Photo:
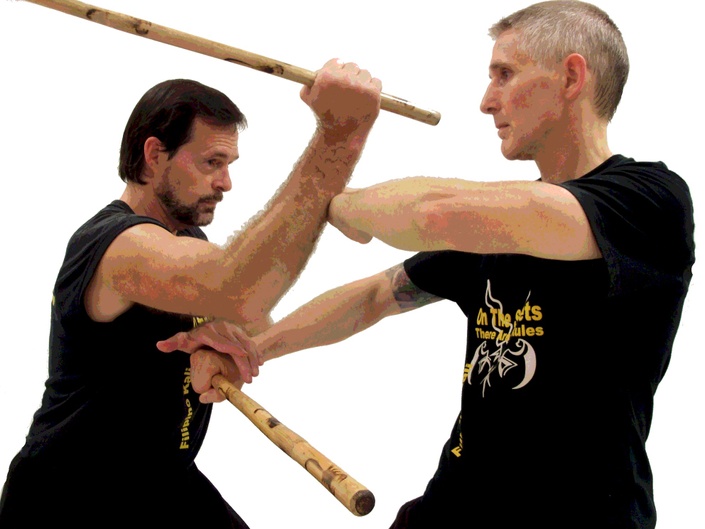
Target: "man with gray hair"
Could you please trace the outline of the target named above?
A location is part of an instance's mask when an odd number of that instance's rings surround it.
[[[531,527],[549,528],[652,529],[656,523],[651,471],[645,447],[653,411],[653,397],[667,367],[692,273],[694,254],[692,201],[686,182],[660,162],[639,162],[609,150],[606,129],[619,103],[628,73],[628,57],[621,33],[609,16],[593,5],[575,0],[538,3],[500,20],[489,32],[495,42],[489,67],[490,80],[480,110],[493,118],[507,160],[534,160],[541,174],[538,181],[485,182],[423,177],[395,180],[363,189],[348,189],[331,201],[328,221],[353,240],[364,244],[374,238],[416,255],[391,269],[322,294],[254,338],[259,352],[268,360],[299,350],[338,342],[388,317],[444,299],[454,301],[468,318],[461,410],[424,494],[401,507],[392,529],[414,529],[456,525],[481,529]],[[201,340],[198,330],[177,335],[161,347],[195,351]],[[193,375],[207,381],[213,370]]]

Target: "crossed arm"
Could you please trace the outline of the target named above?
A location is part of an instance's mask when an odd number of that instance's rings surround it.
[[[222,247],[206,241],[176,236],[156,225],[142,224],[129,228],[116,237],[103,256],[84,298],[87,314],[96,321],[111,321],[137,303],[168,312],[232,320],[251,333],[261,330],[270,323],[269,313],[302,271],[326,223],[326,213],[331,198],[342,191],[351,176],[380,108],[381,82],[351,63],[344,64],[332,59],[318,71],[313,86],[302,88],[301,97],[315,113],[317,125],[310,143],[287,179],[264,209]],[[240,370],[245,381],[258,373],[259,358],[251,352]]]
[[[251,339],[230,322],[220,321],[209,323],[190,332],[182,332],[157,344],[162,351],[179,350],[192,353],[192,381],[194,389],[200,393],[202,402],[218,402],[224,399],[211,386],[210,381],[213,375],[220,373],[236,381],[237,375],[229,355],[216,353],[231,353],[239,348],[255,348],[265,361],[301,350],[337,343],[372,326],[386,317],[409,311],[443,299],[417,288],[411,281],[405,271],[403,265],[399,264],[385,271],[331,290],[320,295]],[[217,351],[204,351],[203,346]]]
[[[86,299],[87,310],[93,319],[109,322],[135,302],[168,312],[232,319],[247,327],[261,328],[273,307],[289,288],[306,263],[325,224],[327,208],[331,198],[343,190],[353,171],[380,108],[381,83],[355,65],[329,61],[317,74],[313,87],[303,87],[301,97],[313,110],[317,119],[317,127],[310,143],[290,175],[261,213],[222,247],[208,242],[190,238],[179,238],[155,225],[143,224],[130,228],[118,236],[105,253]]]
[[[414,251],[442,250],[447,249],[479,253],[519,253],[556,260],[580,260],[597,258],[601,256],[586,215],[576,198],[562,186],[539,182],[476,183],[462,180],[418,177],[391,181],[363,189],[349,189],[331,200],[328,221],[351,239],[364,244],[374,237],[397,248]],[[267,360],[302,349],[335,343],[367,328],[383,318],[438,300],[413,285],[400,265],[383,273],[330,291],[316,298],[255,338],[255,345]],[[174,347],[187,351],[197,350],[198,330],[189,335],[182,335]],[[207,345],[217,350],[227,346],[228,339],[221,335]],[[202,388],[210,388],[209,376],[216,372],[205,372]]]

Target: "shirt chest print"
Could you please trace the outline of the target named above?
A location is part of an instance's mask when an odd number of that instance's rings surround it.
[[[519,389],[529,384],[535,375],[537,364],[535,349],[532,345],[533,338],[543,336],[543,327],[536,325],[543,317],[541,306],[530,304],[530,291],[523,306],[513,312],[506,311],[501,301],[493,297],[491,290],[491,283],[488,279],[485,293],[484,306],[479,309],[476,321],[475,333],[477,338],[483,340],[475,350],[472,360],[465,368],[464,381],[471,385],[475,382],[481,384],[483,398],[494,381],[501,382],[512,370],[524,368],[524,376],[512,389]]]

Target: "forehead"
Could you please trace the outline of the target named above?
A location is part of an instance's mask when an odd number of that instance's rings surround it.
[[[515,30],[508,30],[499,35],[496,40],[492,51],[492,55],[490,63],[490,70],[508,66],[521,66],[534,65],[537,63],[531,59],[529,55],[519,49],[520,37],[519,33]]]
[[[213,125],[201,119],[197,118],[193,122],[190,141],[186,144],[199,151],[207,151],[214,150],[229,157],[237,156],[237,149],[239,136],[235,125],[224,126],[220,125]]]

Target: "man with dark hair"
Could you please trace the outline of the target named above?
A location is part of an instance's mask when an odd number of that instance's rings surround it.
[[[233,126],[240,132],[247,126],[246,118],[234,103],[222,92],[193,80],[177,79],[160,83],[148,90],[136,105],[128,120],[123,135],[120,153],[119,174],[122,180],[146,184],[142,177],[145,162],[144,143],[151,136],[157,136],[163,142],[165,151],[171,158],[182,145],[191,139],[193,132],[192,125],[195,117],[212,125]]]
[[[248,527],[199,470],[194,461],[206,433],[212,405],[200,402],[191,382],[191,370],[199,355],[164,355],[155,348],[156,341],[214,317],[233,320],[251,333],[267,327],[270,311],[303,269],[325,224],[328,201],[345,188],[380,109],[381,82],[354,64],[331,60],[318,71],[313,85],[302,89],[301,96],[317,116],[317,131],[290,176],[261,213],[222,247],[209,243],[200,227],[211,223],[216,206],[231,187],[229,165],[239,158],[238,135],[246,122],[241,112],[224,94],[191,80],[171,80],[153,87],[138,103],[127,124],[120,154],[120,175],[126,184],[123,194],[79,228],[71,239],[52,295],[49,372],[41,407],[35,414],[25,445],[11,463],[0,504],[0,528],[11,529],[49,527],[175,527],[244,528]],[[234,355],[240,385],[257,375],[261,359],[255,354]]]
[[[328,221],[350,238],[363,244],[375,238],[395,247],[419,253],[392,269],[324,293],[254,338],[257,349],[267,360],[302,349],[336,343],[388,317],[445,299],[454,301],[468,318],[461,410],[424,494],[401,507],[392,529],[426,529],[447,526],[490,528],[652,529],[656,522],[651,473],[645,446],[651,423],[654,393],[666,370],[692,274],[694,260],[693,207],[687,183],[660,162],[641,162],[610,152],[606,132],[627,80],[628,59],[620,31],[607,14],[593,5],[575,1],[550,1],[533,5],[501,20],[489,31],[495,42],[489,67],[490,81],[480,109],[493,118],[506,159],[535,161],[540,173],[539,181],[472,182],[458,179],[406,178],[361,189],[349,189],[331,201]],[[208,328],[179,334],[159,345],[163,349],[196,350]],[[208,399],[214,396],[206,381],[216,372],[210,367],[192,374]],[[224,337],[208,343],[226,349],[228,324],[214,323],[209,328]]]

